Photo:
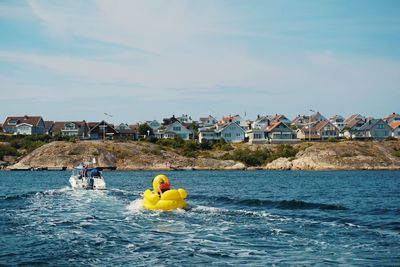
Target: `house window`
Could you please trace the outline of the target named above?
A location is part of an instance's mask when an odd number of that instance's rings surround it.
[[[261,139],[262,138],[262,134],[254,134],[254,139]]]
[[[228,137],[230,138],[231,137],[231,133],[225,133],[224,136],[225,137],[229,138]]]
[[[236,137],[240,137],[242,135],[240,133],[236,133]]]
[[[173,131],[177,131],[175,132],[181,131],[181,127],[173,127]]]

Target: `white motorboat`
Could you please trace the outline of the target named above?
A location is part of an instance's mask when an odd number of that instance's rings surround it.
[[[104,178],[101,173],[97,168],[86,168],[83,166],[78,166],[73,169],[72,174],[69,180],[72,187],[72,188],[76,189],[97,190],[102,190],[106,189],[106,182],[105,184]]]

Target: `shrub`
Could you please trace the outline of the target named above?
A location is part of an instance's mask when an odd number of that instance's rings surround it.
[[[394,148],[394,155],[398,157],[400,157],[400,149],[398,148]]]
[[[176,139],[158,139],[156,143],[161,146],[165,146],[175,148],[181,148],[183,147],[185,142],[182,138],[178,137],[174,138]]]
[[[219,141],[214,141],[213,146],[212,144],[213,149],[217,150],[228,151],[235,149],[231,146],[232,145],[228,143],[227,144],[225,140],[221,138],[221,139],[217,140]]]
[[[2,160],[4,156],[17,156],[19,155],[18,151],[14,147],[7,145],[0,145],[0,160]]]
[[[264,148],[265,149],[258,149],[253,151],[247,148],[243,148],[245,149],[238,149],[234,151],[232,152],[234,153],[225,153],[221,158],[221,159],[230,160],[240,161],[248,166],[258,166],[262,165],[267,162],[267,160],[271,157],[271,153],[268,149]]]
[[[296,148],[291,145],[290,145],[280,144],[282,145],[278,145],[276,150],[272,153],[271,157],[271,161],[281,157],[289,158],[297,156],[296,155],[299,151],[300,150]]]

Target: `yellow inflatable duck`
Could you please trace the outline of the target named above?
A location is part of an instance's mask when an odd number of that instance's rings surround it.
[[[187,196],[187,192],[183,189],[169,189],[169,182],[168,178],[164,175],[157,175],[153,181],[153,191],[147,189],[144,193],[144,208],[151,210],[161,210],[166,211],[186,208],[186,204],[184,200]]]

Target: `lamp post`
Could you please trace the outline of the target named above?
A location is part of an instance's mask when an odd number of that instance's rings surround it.
[[[309,143],[311,140],[311,118],[313,113],[315,113],[315,111],[311,109],[308,111],[312,112],[310,113],[309,122]]]
[[[107,126],[105,121],[104,119],[104,123],[102,127],[103,127],[103,142],[105,139]],[[113,117],[113,115],[106,113],[103,114],[109,117],[109,118]]]

